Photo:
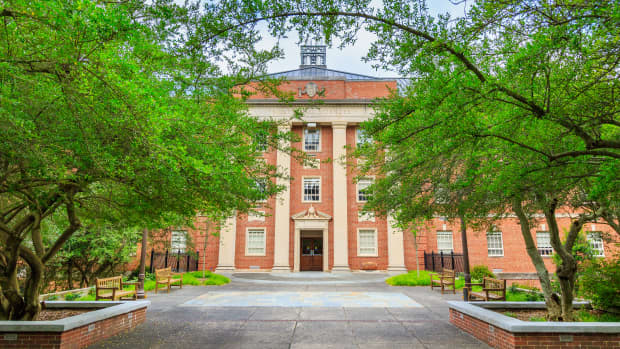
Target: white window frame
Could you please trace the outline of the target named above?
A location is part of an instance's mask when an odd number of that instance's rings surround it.
[[[256,186],[259,187],[262,185],[264,186],[264,192],[265,190],[266,192],[268,183],[267,184],[268,179],[260,179],[256,180]],[[259,200],[256,202],[267,202],[267,197],[266,199]]]
[[[264,222],[265,220],[265,211],[260,210],[256,210],[254,211],[250,211],[248,214],[248,222],[253,221],[257,221]]]
[[[437,248],[438,252],[450,253],[454,251],[453,232],[444,230],[442,231],[437,231],[436,234],[437,244]],[[440,239],[440,235],[442,237],[448,236],[449,234],[449,248],[446,248],[447,246],[448,239],[443,239],[445,240]],[[447,244],[442,248],[441,244],[443,244],[441,243]]]
[[[503,239],[503,235],[501,231],[490,231],[492,232],[487,232],[487,247],[488,257],[503,257],[504,255]],[[493,237],[498,235],[499,237],[500,247],[498,248],[493,248],[493,250],[501,250],[501,254],[491,254],[491,250],[489,242],[489,237]]]
[[[366,135],[364,140],[362,140],[360,139],[360,135],[364,133],[363,130],[358,127],[357,129],[356,127],[356,148],[358,148],[363,144],[367,144],[372,142],[372,139],[368,136]]]
[[[551,237],[549,231],[537,231],[536,234],[536,243],[538,251],[540,256],[545,257],[550,257],[552,256],[554,251],[550,241]],[[547,238],[546,241],[541,238],[546,235]]]
[[[322,180],[320,176],[304,176],[303,178],[302,176],[301,186],[302,202],[305,203],[320,203],[322,198]],[[318,183],[319,191],[318,200],[306,200],[305,189],[305,184],[306,180],[310,180],[311,179],[318,179]]]
[[[374,178],[370,177],[365,177],[359,179],[356,184],[356,202],[360,203],[364,203],[368,201],[367,199],[365,200],[360,200],[360,184],[363,182],[369,182],[368,186],[367,187],[373,184],[374,184]],[[366,194],[365,195],[368,199],[369,195],[370,194]]]
[[[267,236],[266,228],[262,227],[248,227],[246,230],[245,251],[245,255],[248,256],[266,256],[266,234]],[[253,232],[262,232],[263,236],[262,247],[262,253],[254,252],[250,252],[249,249],[250,234],[251,230]]]
[[[361,257],[378,257],[378,232],[376,228],[358,228],[357,231],[357,255]],[[360,236],[360,235],[362,231],[372,231],[374,234],[374,252],[370,253],[362,253],[361,250],[362,247],[360,241],[361,241]]]
[[[313,152],[311,153],[319,152],[321,151],[321,147],[322,143],[321,141],[322,135],[321,128],[317,126],[316,128],[304,128],[302,132],[303,137],[302,142],[302,146],[304,151],[307,152]],[[318,140],[317,149],[315,150],[308,150],[306,147],[306,132],[309,131],[316,131],[318,134]]]
[[[593,231],[591,232],[587,232],[587,240],[590,246],[596,254],[594,254],[594,257],[605,257],[604,248],[604,243],[602,237],[602,233],[597,231]],[[598,247],[599,242],[600,243],[600,247]]]
[[[178,251],[185,252],[186,252],[187,247],[188,233],[186,230],[180,229],[175,229],[171,230],[171,235],[170,250],[174,253]],[[179,237],[183,237],[180,240]],[[175,240],[175,236],[176,234],[176,238]]]
[[[263,153],[267,152],[269,148],[268,139],[269,135],[260,133],[256,135],[261,137],[255,137],[253,141],[255,150]],[[263,139],[262,135],[263,136],[265,137]]]

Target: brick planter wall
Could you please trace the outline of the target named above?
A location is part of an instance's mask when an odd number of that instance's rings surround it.
[[[80,321],[84,323],[66,330],[62,330],[62,326],[56,325],[65,319],[54,321],[37,321],[23,324],[23,332],[18,324],[14,329],[7,331],[0,326],[0,348],[29,348],[52,349],[72,349],[83,348],[102,340],[123,332],[131,330],[144,322],[146,318],[146,304],[144,307],[113,315],[101,320],[92,322],[86,321]],[[38,322],[40,330],[36,328]],[[110,308],[103,310],[111,310],[111,306]],[[96,310],[90,313],[98,312]]]
[[[516,333],[498,327],[454,309],[450,308],[450,322],[456,326],[495,348],[507,349],[522,348],[620,348],[620,334],[615,333],[526,333]]]

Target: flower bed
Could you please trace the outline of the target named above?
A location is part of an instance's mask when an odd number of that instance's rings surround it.
[[[478,302],[477,303],[450,301],[450,322],[464,331],[496,348],[521,348],[554,347],[620,348],[620,323],[610,322],[534,322],[522,321],[488,309],[545,309],[545,302]],[[585,303],[576,303],[575,307],[581,307]]]
[[[51,301],[46,303],[46,309],[96,309],[78,315],[51,321],[0,321],[0,348],[28,348],[32,347],[41,348],[83,348],[101,340],[132,329],[145,321],[147,308],[150,301],[93,302],[81,302]]]

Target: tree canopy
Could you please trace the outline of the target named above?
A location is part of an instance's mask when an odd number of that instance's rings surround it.
[[[3,21],[0,36],[0,243],[0,319],[29,320],[35,318],[39,310],[38,295],[45,266],[79,228],[97,232],[92,226],[139,227],[157,228],[189,220],[201,211],[220,216],[251,209],[255,204],[279,190],[272,178],[280,176],[275,167],[266,164],[253,141],[260,134],[272,147],[283,147],[288,134],[279,134],[275,122],[261,122],[247,115],[246,107],[236,88],[264,74],[265,62],[280,54],[279,50],[258,51],[253,48],[257,35],[236,36],[232,33],[213,40],[196,40],[207,36],[211,29],[201,8],[194,4],[179,5],[172,1],[39,1],[17,0],[0,3],[0,16]],[[52,218],[61,223],[58,233],[45,231],[43,223]],[[18,268],[28,266],[24,285],[18,278]]]

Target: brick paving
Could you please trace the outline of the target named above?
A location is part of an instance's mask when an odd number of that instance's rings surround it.
[[[390,287],[382,281],[387,275],[375,273],[369,274],[353,273],[340,276],[331,274],[309,274],[305,279],[299,274],[283,275],[257,274],[253,275],[241,274],[233,276],[231,284],[223,286],[193,287],[172,290],[170,294],[148,294],[152,304],[147,313],[147,321],[133,331],[116,336],[89,348],[324,348],[488,348],[488,346],[450,324],[447,300],[459,300],[461,295],[444,295],[427,287]],[[330,294],[331,298],[340,293],[392,295],[396,298],[407,297],[421,307],[401,307],[368,303],[344,306],[332,301],[301,306],[284,302],[278,306],[247,306],[241,303],[230,306],[205,305],[197,306],[182,305],[210,294],[225,292],[240,295],[254,293],[290,293]],[[247,297],[240,297],[240,302],[247,302]]]

